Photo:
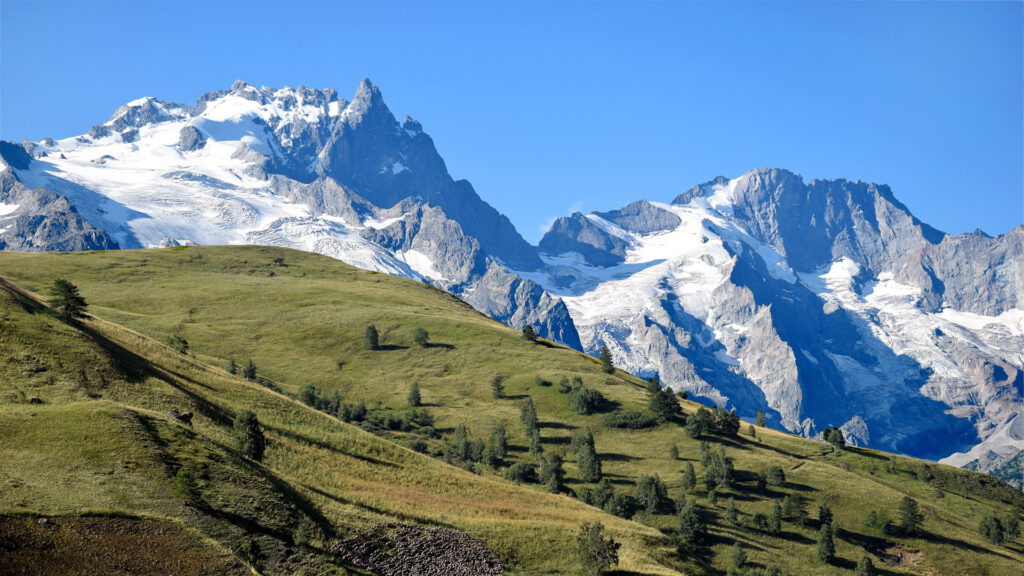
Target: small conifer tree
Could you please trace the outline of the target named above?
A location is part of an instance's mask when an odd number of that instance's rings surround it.
[[[249,359],[246,365],[243,370],[243,375],[246,380],[255,381],[257,377],[257,369],[252,359]]]
[[[51,307],[58,312],[63,320],[68,323],[75,323],[79,318],[84,317],[87,304],[84,298],[80,294],[78,287],[64,279],[56,279],[51,289],[51,296],[49,302]]]
[[[253,412],[247,410],[240,413],[234,420],[232,435],[235,449],[248,459],[255,461],[262,461],[265,449],[265,440],[260,423]]]
[[[425,348],[429,347],[429,336],[427,331],[423,327],[418,327],[414,334],[414,343],[421,348]]]
[[[372,325],[367,326],[364,332],[364,337],[363,342],[365,350],[375,351],[379,349],[379,335],[375,326],[371,324]]]
[[[865,555],[864,554],[858,562],[855,572],[855,576],[875,576],[876,572],[872,561],[869,556]]]
[[[606,344],[603,344],[600,353],[600,359],[602,370],[606,373],[610,374],[614,372],[614,367],[610,350],[609,349]]]
[[[916,534],[920,532],[923,522],[923,516],[919,508],[917,501],[907,495],[901,502],[900,507],[900,527],[904,534]]]
[[[615,542],[612,538],[603,536],[604,526],[599,522],[592,523],[582,522],[577,538],[578,553],[582,569],[590,576],[599,576],[611,567],[618,564],[618,551],[620,544]]]
[[[422,401],[420,392],[419,387],[417,382],[413,382],[413,383],[410,387],[407,398],[407,402],[410,407],[416,407],[420,406]]]
[[[817,544],[817,557],[820,562],[828,564],[832,563],[835,557],[835,546],[833,534],[833,529],[831,524],[825,524],[820,527]]]

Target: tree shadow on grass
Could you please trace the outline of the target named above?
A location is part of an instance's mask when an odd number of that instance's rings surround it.
[[[538,423],[538,427],[544,429],[546,428],[549,429],[576,430],[578,428],[575,426],[559,422],[551,422],[542,422]]]
[[[627,462],[641,460],[635,457],[624,454],[612,453],[599,453],[599,458],[603,461]]]
[[[409,346],[394,345],[388,344],[383,345],[379,345],[377,349],[379,351],[388,351],[405,350],[409,349]]]
[[[431,349],[435,348],[440,349],[451,350],[456,349],[454,345],[446,343],[440,343],[430,342],[424,347]]]

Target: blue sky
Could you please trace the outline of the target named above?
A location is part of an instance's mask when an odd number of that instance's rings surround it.
[[[454,178],[468,178],[484,198],[508,215],[528,240],[536,242],[549,219],[573,210],[605,210],[636,199],[667,200],[695,184],[720,174],[732,177],[756,167],[781,166],[810,177],[887,182],[918,217],[946,231],[1003,233],[1024,220],[1024,3],[882,2],[390,2],[92,1],[0,0],[0,138],[16,140],[74,136],[105,120],[120,104],[145,95],[192,104],[199,95],[243,79],[255,85],[333,87],[348,98],[364,76],[380,85],[389,106],[398,118],[410,113],[432,135]]]

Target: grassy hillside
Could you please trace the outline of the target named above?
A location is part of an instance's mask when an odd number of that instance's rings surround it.
[[[1022,495],[989,476],[862,449],[835,451],[824,445],[766,429],[707,441],[733,458],[737,479],[712,502],[702,483],[688,493],[712,527],[701,547],[679,555],[672,542],[677,522],[671,504],[656,513],[638,512],[627,522],[569,497],[585,487],[568,442],[574,430],[592,429],[605,476],[624,495],[642,475],[658,474],[675,500],[687,461],[701,478],[700,442],[684,435],[680,419],[639,431],[605,428],[608,412],[646,409],[645,383],[624,373],[604,374],[594,359],[549,343],[530,343],[447,294],[415,282],[359,270],[325,257],[271,247],[193,247],[87,254],[0,254],[0,274],[23,288],[44,294],[55,278],[67,278],[80,287],[95,318],[74,329],[41,312],[32,299],[7,290],[0,295],[0,482],[0,512],[26,514],[130,513],[177,520],[234,552],[232,558],[266,572],[347,570],[322,553],[331,539],[388,518],[454,527],[480,537],[520,574],[579,573],[573,536],[581,520],[600,520],[622,544],[620,569],[639,574],[714,573],[727,570],[734,543],[747,552],[747,567],[777,566],[792,574],[850,574],[865,553],[889,574],[1020,574],[1024,551],[1018,539],[996,546],[978,535],[978,523],[986,513],[1003,517],[1024,507]],[[519,413],[527,396],[536,404],[544,452],[564,455],[566,472],[564,495],[548,495],[541,486],[511,484],[500,471],[477,465],[473,473],[401,447],[401,443],[438,454],[460,423],[480,440],[500,421],[510,434],[512,460],[532,461]],[[438,432],[432,436],[363,423],[374,435],[294,400],[310,384],[322,395],[365,404],[378,422],[408,414],[406,395],[415,381]],[[230,417],[242,408],[256,411],[271,440],[262,466],[243,460],[230,449]],[[920,503],[925,520],[922,534],[909,536],[867,530],[863,521],[871,509],[897,519],[899,502],[908,494]],[[786,521],[777,536],[750,526],[752,518],[790,494],[803,496],[810,514],[808,522]],[[576,377],[606,398],[600,413],[583,416],[569,412],[557,382]],[[831,566],[815,560],[818,504],[827,503],[835,514],[837,559]],[[183,505],[173,478],[184,467],[199,479],[200,506]],[[220,368],[249,360],[280,392],[229,375]],[[784,469],[786,483],[761,489],[756,479],[772,465]],[[382,350],[365,350],[362,335],[370,323],[379,330]],[[191,430],[164,413],[171,409],[196,412]],[[161,344],[178,337],[189,341],[189,356]],[[313,537],[310,546],[294,546],[293,536],[300,526]],[[412,340],[417,327],[428,331],[432,346],[419,347]],[[495,375],[503,378],[504,393],[496,399],[491,388]],[[730,498],[738,511],[736,523],[725,518]],[[26,403],[34,395],[44,400],[42,406]]]

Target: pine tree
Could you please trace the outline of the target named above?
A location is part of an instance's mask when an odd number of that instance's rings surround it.
[[[308,383],[301,386],[299,392],[299,397],[300,401],[309,406],[316,408],[318,403],[318,396],[315,387]]]
[[[832,445],[834,451],[842,450],[845,446],[845,438],[841,429],[839,428],[828,427],[823,431],[822,438],[827,442]]]
[[[717,451],[709,451],[710,457],[704,471],[705,475],[705,483],[708,490],[713,490],[717,487],[727,488],[732,483],[734,472],[733,461],[725,453],[724,448],[721,448]]]
[[[604,509],[607,504],[615,495],[614,487],[608,479],[601,479],[593,493],[594,501],[594,505],[599,508]]]
[[[253,412],[247,410],[240,413],[235,419],[233,425],[232,437],[235,449],[248,459],[255,461],[262,461],[265,449],[265,439],[259,421]]]
[[[668,454],[670,459],[674,461],[679,459],[679,451],[677,445],[673,444],[669,447],[669,452]]]
[[[538,420],[536,411],[531,397],[528,396],[521,409],[520,419],[522,424],[527,431],[530,431],[536,429],[538,425]]]
[[[730,557],[730,569],[737,572],[741,572],[743,567],[747,560],[747,554],[743,549],[738,542],[735,542],[731,550]]]
[[[683,472],[681,483],[682,491],[689,491],[696,486],[696,475],[692,462],[687,462]]]
[[[797,494],[788,494],[783,501],[783,514],[784,518],[788,519],[798,524],[805,524],[807,515],[806,505],[802,497]]]
[[[694,415],[687,419],[685,430],[687,436],[693,439],[697,439],[702,437],[709,431],[710,412],[704,407],[700,407]]]
[[[667,421],[680,412],[680,407],[678,401],[669,389],[660,389],[649,396],[648,410],[663,422]]]
[[[538,428],[533,428],[527,432],[529,443],[529,452],[533,458],[539,461],[543,453],[543,447],[541,441],[540,433]]]
[[[782,508],[778,501],[774,501],[772,509],[768,520],[769,530],[772,535],[777,535],[781,533],[782,521]]]
[[[780,466],[774,465],[769,467],[765,475],[766,483],[772,486],[781,486],[785,481],[785,476],[784,472]]]
[[[599,391],[581,386],[573,389],[569,394],[567,398],[567,404],[569,409],[576,414],[585,415],[595,413],[604,401],[604,397]]]
[[[612,538],[603,536],[604,526],[599,522],[592,523],[582,522],[577,538],[578,554],[583,570],[590,576],[599,576],[611,567],[618,564],[618,551],[620,544],[615,542]]]
[[[250,358],[243,370],[243,377],[247,380],[251,381],[255,381],[257,377],[257,370],[255,365]]]
[[[735,505],[735,501],[733,497],[729,497],[731,498],[728,500],[725,512],[725,517],[727,521],[731,524],[736,525],[738,522],[738,511]]]
[[[489,438],[489,448],[494,460],[493,466],[502,463],[507,455],[508,445],[508,441],[506,431],[502,424],[498,423],[492,429]]]
[[[603,344],[600,353],[600,359],[602,370],[606,373],[610,374],[614,372],[614,367],[612,359],[611,353],[607,345]]]
[[[592,443],[583,446],[577,454],[577,465],[584,481],[589,483],[602,481],[602,463]]]
[[[175,335],[170,338],[168,342],[168,345],[179,353],[185,355],[187,355],[189,351],[189,344],[187,340],[179,335]]]
[[[901,502],[900,507],[900,527],[904,534],[916,534],[920,532],[924,518],[919,508],[917,501],[907,495]]]
[[[426,348],[429,347],[429,336],[427,331],[423,327],[418,327],[415,332],[413,340],[415,344],[422,348]]]
[[[767,423],[766,424],[766,419],[764,411],[759,409],[756,413],[755,420],[755,424],[759,427],[766,427]]]
[[[833,514],[830,507],[827,503],[821,503],[819,506],[818,516],[820,525],[828,524],[832,524],[833,520]]]
[[[452,437],[449,441],[446,447],[446,455],[450,461],[464,462],[471,460],[471,447],[469,437],[469,433],[465,425],[461,423],[458,424]]]
[[[1001,520],[990,514],[986,514],[979,523],[978,532],[991,543],[995,545],[999,545],[1003,542],[1005,535]]]
[[[492,393],[494,398],[499,399],[503,397],[504,391],[503,383],[504,377],[500,375],[496,375],[492,380],[491,385]]]
[[[667,501],[667,489],[665,485],[656,474],[652,476],[643,475],[637,480],[634,491],[634,497],[645,510],[650,514],[655,514],[663,507],[663,503]]]
[[[531,325],[528,324],[523,327],[522,332],[522,338],[530,342],[537,342],[538,336],[535,330]]]
[[[872,561],[869,556],[865,555],[864,554],[858,562],[855,572],[855,576],[875,576],[876,572]]]
[[[229,374],[236,375],[238,372],[238,366],[233,358],[229,360],[229,363],[226,369]]]
[[[88,306],[84,298],[80,295],[78,287],[66,280],[62,279],[56,279],[51,289],[51,297],[49,301],[51,307],[58,312],[63,320],[68,323],[74,323],[79,318],[84,317],[85,310]]]
[[[367,326],[364,332],[364,337],[363,342],[365,350],[375,351],[379,349],[379,335],[375,326],[371,324],[372,325]]]
[[[706,526],[703,521],[695,503],[690,500],[679,513],[677,517],[677,533],[680,546],[684,549],[692,551],[703,538],[706,533]]]
[[[410,407],[417,407],[421,405],[421,397],[418,384],[417,382],[413,382],[413,383],[410,387],[407,398],[407,402]]]
[[[1002,526],[1004,530],[1007,540],[1014,540],[1020,536],[1020,523],[1017,514],[1011,511],[1006,515],[1002,521]]]
[[[835,557],[835,546],[833,534],[833,530],[831,524],[825,524],[820,527],[817,545],[817,557],[819,561],[828,564],[832,563]]]
[[[549,454],[542,459],[540,471],[540,482],[552,493],[559,493],[563,487],[564,471],[562,458],[557,454]]]

